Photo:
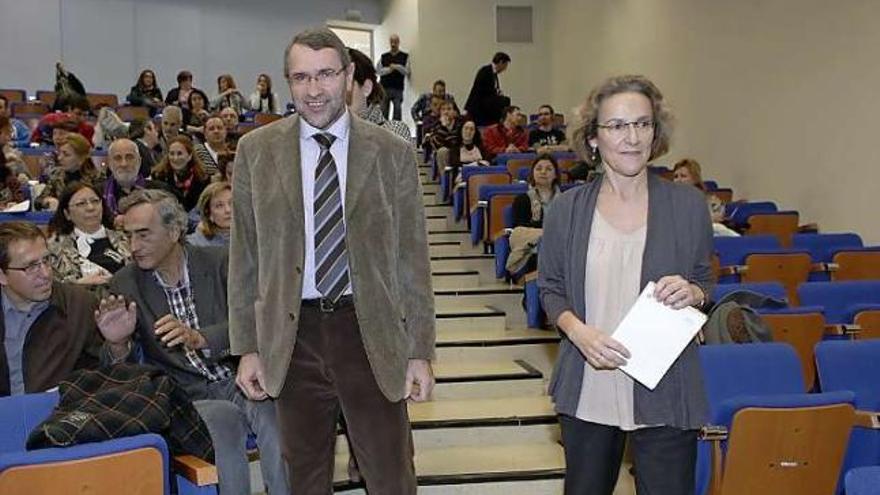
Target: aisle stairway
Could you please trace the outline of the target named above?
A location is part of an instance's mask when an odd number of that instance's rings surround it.
[[[561,494],[564,463],[563,452],[559,442],[559,428],[545,389],[558,344],[558,336],[552,332],[527,329],[521,304],[522,289],[494,280],[492,258],[482,254],[482,248],[471,246],[465,227],[452,222],[450,206],[437,204],[437,186],[426,179],[427,168],[422,167],[422,175],[437,316],[437,359],[434,365],[437,383],[431,402],[409,405],[416,454],[415,459],[420,494]],[[348,448],[344,435],[337,440],[337,466],[335,479],[338,494],[364,494],[363,486],[350,484],[347,473]]]

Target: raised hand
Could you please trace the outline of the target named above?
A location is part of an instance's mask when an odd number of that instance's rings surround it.
[[[101,300],[98,307],[94,313],[97,326],[107,342],[114,345],[124,344],[134,332],[137,318],[136,311],[136,305],[133,301],[127,305],[123,297],[112,295]]]

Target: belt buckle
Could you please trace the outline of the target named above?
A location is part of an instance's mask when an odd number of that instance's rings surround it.
[[[318,301],[319,303],[319,308],[321,312],[326,313],[330,313],[334,312],[335,308],[335,304],[331,302],[328,298],[321,297]]]

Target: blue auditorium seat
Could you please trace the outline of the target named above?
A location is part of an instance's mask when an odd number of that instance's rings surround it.
[[[812,306],[823,306],[825,318],[828,324],[842,324],[851,323],[852,313],[865,305],[880,304],[880,281],[841,281],[839,282],[808,282],[800,285],[797,292],[801,305]]]

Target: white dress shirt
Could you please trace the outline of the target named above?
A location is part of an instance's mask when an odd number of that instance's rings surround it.
[[[316,287],[315,273],[316,275],[314,235],[314,195],[315,175],[321,150],[320,144],[312,137],[317,133],[326,132],[336,137],[331,146],[330,151],[335,161],[343,207],[345,213],[345,198],[348,158],[350,120],[348,110],[326,130],[317,129],[307,123],[304,119],[300,118],[300,147],[303,199],[305,246],[305,254],[302,299],[315,299],[323,297]],[[343,294],[352,294],[349,287]]]

